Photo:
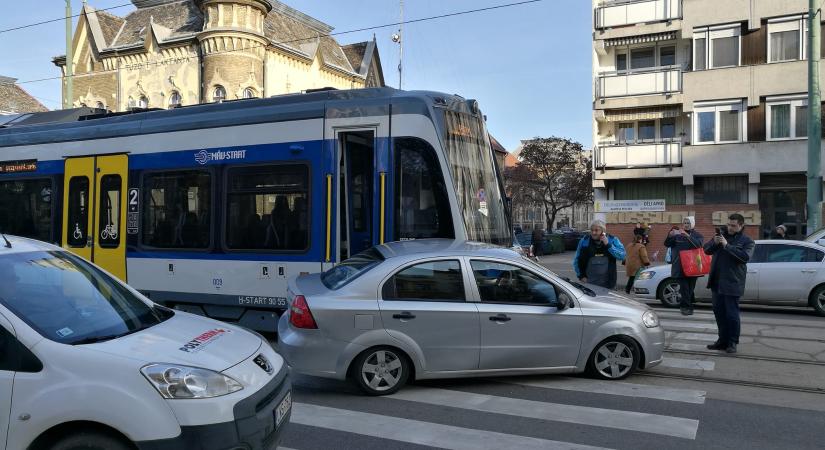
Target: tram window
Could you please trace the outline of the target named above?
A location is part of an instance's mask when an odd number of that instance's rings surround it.
[[[395,240],[430,238],[455,238],[445,183],[433,148],[426,142],[418,138],[396,138],[394,142],[395,154],[395,171],[396,213]]]
[[[229,168],[227,180],[227,212],[226,245],[228,249],[239,250],[300,251],[308,249],[310,216],[308,205],[309,183],[309,167],[302,164],[276,165]]]
[[[211,176],[207,171],[191,171],[157,172],[146,174],[143,181],[142,245],[159,248],[206,249],[210,246],[212,193]]]
[[[120,221],[122,180],[119,175],[106,175],[101,178],[99,203],[98,228],[99,245],[104,248],[115,248],[119,246],[120,240]]]
[[[89,178],[85,176],[71,177],[69,182],[68,201],[68,205],[67,242],[70,247],[83,247],[87,246],[89,208]]]
[[[48,179],[31,179],[29,180],[10,180],[0,182],[0,232],[46,241],[51,241],[52,220],[52,181]]]

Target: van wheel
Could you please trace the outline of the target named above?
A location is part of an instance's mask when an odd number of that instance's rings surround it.
[[[625,378],[632,374],[639,365],[640,355],[637,344],[631,339],[620,336],[615,336],[602,341],[594,350],[591,354],[588,360],[586,369],[589,374],[598,378],[612,380],[620,380]]]
[[[665,307],[672,308],[680,307],[680,297],[681,296],[679,283],[674,278],[668,278],[659,285],[657,292],[657,297]]]
[[[825,316],[825,285],[816,288],[811,294],[810,300],[810,304],[814,309],[819,316]]]
[[[133,450],[133,446],[125,443],[119,438],[105,434],[94,432],[82,432],[70,435],[58,440],[54,445],[50,447],[50,450]]]
[[[389,347],[377,347],[361,353],[353,364],[352,376],[360,388],[367,394],[372,396],[387,395],[395,393],[406,384],[410,373],[410,366],[405,354],[396,349]]]

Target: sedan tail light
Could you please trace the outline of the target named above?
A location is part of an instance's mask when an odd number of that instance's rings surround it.
[[[318,329],[317,325],[314,319],[304,296],[302,295],[296,295],[293,299],[290,309],[290,322],[293,327],[303,329]]]

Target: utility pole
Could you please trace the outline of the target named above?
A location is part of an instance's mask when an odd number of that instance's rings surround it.
[[[392,40],[399,45],[399,60],[398,69],[399,85],[398,89],[402,89],[402,77],[403,45],[403,33],[404,13],[404,9],[403,0],[400,0],[400,13],[399,28],[397,33],[392,35]]]
[[[65,0],[66,5],[65,10],[66,44],[66,57],[65,80],[66,81],[65,88],[64,109],[69,109],[72,107],[73,91],[73,60],[72,37],[72,13],[71,0]]]
[[[820,60],[821,50],[820,35],[821,31],[820,18],[821,10],[819,6],[821,0],[809,0],[808,67],[808,157],[807,180],[807,233],[812,233],[822,227],[822,202],[823,198],[821,168],[821,103],[820,80]]]

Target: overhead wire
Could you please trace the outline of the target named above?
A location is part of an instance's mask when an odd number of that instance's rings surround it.
[[[247,51],[259,48],[265,48],[271,45],[280,45],[349,34],[366,31],[375,30],[409,24],[441,19],[458,16],[530,4],[539,3],[546,0],[524,0],[520,1],[486,7],[460,11],[384,24],[325,34],[319,34],[311,36],[283,41],[260,44],[238,49],[228,49],[209,53],[209,56],[228,53]],[[71,77],[63,76],[50,77],[6,83],[19,85],[71,78],[77,78],[116,72],[121,69],[104,70],[92,71],[80,74],[75,74]],[[165,60],[140,63],[144,67],[164,64]],[[178,58],[178,60],[188,60],[201,57],[194,55]]]
[[[83,13],[79,13],[71,16],[66,16],[59,18],[42,21],[25,25],[23,25],[5,29],[0,29],[0,34],[24,29],[42,25],[61,21],[65,20],[69,18],[75,18],[79,17]],[[105,8],[97,9],[95,11],[105,11],[117,9],[129,6],[132,6],[132,3],[128,3]]]

